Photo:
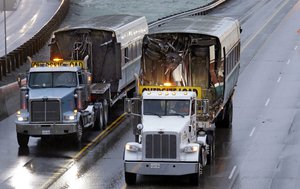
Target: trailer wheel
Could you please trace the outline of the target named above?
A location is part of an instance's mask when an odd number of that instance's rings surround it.
[[[214,159],[215,153],[215,141],[214,137],[213,132],[209,132],[207,135],[207,141],[206,141],[209,146],[209,154],[207,156],[207,163],[208,165],[212,164]]]
[[[29,136],[28,135],[20,134],[22,133],[17,133],[17,140],[20,147],[27,147],[29,140]]]
[[[232,127],[233,107],[232,103],[232,99],[230,99],[227,103],[225,108],[222,111],[219,116],[217,121],[216,122],[216,126],[219,128],[227,128],[231,129]]]
[[[228,128],[231,129],[232,127],[233,110],[232,100],[231,98],[228,102],[227,107],[226,105],[226,110],[223,122],[223,126],[224,128]]]
[[[77,125],[77,130],[75,134],[74,132],[73,138],[74,142],[77,147],[81,147],[81,146],[83,131],[82,121],[80,120]]]
[[[99,131],[100,130],[102,129],[103,125],[103,106],[101,102],[99,104],[98,102],[95,106],[95,118],[94,125],[94,129]]]
[[[108,110],[109,112],[108,108],[108,104],[106,99],[104,99],[102,103],[103,107],[103,124],[102,129],[104,130],[106,128],[108,121]]]
[[[134,173],[125,172],[125,181],[127,185],[132,185],[136,184],[136,179],[137,175]]]

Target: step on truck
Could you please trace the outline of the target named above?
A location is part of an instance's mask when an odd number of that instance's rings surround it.
[[[76,144],[81,144],[83,128],[92,127],[98,130],[104,129],[107,125],[109,117],[109,109],[115,105],[117,101],[123,99],[135,87],[135,80],[134,73],[137,73],[140,69],[141,46],[143,37],[148,31],[148,27],[146,19],[142,16],[124,15],[105,15],[75,24],[55,31],[51,39],[50,48],[50,61],[34,61],[30,58],[31,67],[26,78],[26,84],[22,86],[19,78],[21,90],[21,106],[17,116],[16,122],[17,141],[21,147],[27,146],[30,136],[35,137],[42,137],[53,135],[73,135]]]
[[[137,97],[125,100],[125,111],[130,115],[135,141],[125,144],[124,157],[125,180],[128,185],[136,183],[137,174],[146,175],[188,175],[190,182],[197,185],[199,178],[205,165],[213,163],[215,151],[215,127],[232,128],[232,97],[238,80],[240,60],[240,27],[237,20],[225,17],[199,16],[174,19],[151,30],[143,39],[142,52],[142,61],[140,75],[136,75],[136,91]]]

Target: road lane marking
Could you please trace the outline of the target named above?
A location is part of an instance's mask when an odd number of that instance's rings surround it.
[[[102,139],[106,136],[119,124],[116,123],[120,122],[121,119],[122,121],[125,115],[125,113],[124,113],[113,122],[102,132],[88,144],[79,152],[77,153],[73,159],[78,160],[81,158],[84,153],[85,152],[86,152],[88,148],[90,148],[93,144],[97,144],[98,143],[100,139]]]
[[[281,77],[279,77],[277,81],[279,83],[281,81]]]
[[[290,59],[289,59],[286,64],[290,64]]]
[[[232,179],[233,176],[237,166],[235,165],[232,170],[228,178],[228,179]]]
[[[281,10],[289,1],[284,1],[286,2],[282,3],[280,7],[270,16],[262,27],[247,41],[243,44],[246,44],[242,46],[241,51],[242,53],[244,50],[254,39],[255,38],[259,35],[258,34],[262,32],[262,31],[271,21]]]
[[[254,127],[251,132],[249,136],[252,137],[252,135],[253,135],[256,128],[257,127]]]
[[[52,184],[53,184],[63,175],[73,166],[75,162],[81,159],[86,152],[88,152],[88,149],[92,146],[96,145],[97,144],[106,136],[118,126],[125,118],[126,113],[124,113],[120,116],[114,121],[103,131],[98,135],[89,143],[80,151],[73,157],[71,161],[69,161],[63,166],[51,175],[49,179],[41,186],[41,189],[49,188]]]
[[[298,46],[296,45],[294,48],[294,50],[297,50]]]
[[[270,101],[270,98],[268,98],[265,104],[265,106],[269,106],[268,105]]]

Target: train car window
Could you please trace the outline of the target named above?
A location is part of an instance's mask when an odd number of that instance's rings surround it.
[[[130,58],[129,57],[129,51],[127,46],[124,50],[124,60],[125,64],[129,62]]]
[[[125,49],[122,49],[121,52],[121,65],[124,65],[125,63]]]

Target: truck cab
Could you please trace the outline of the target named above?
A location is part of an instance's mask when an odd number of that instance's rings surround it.
[[[197,129],[197,118],[196,113],[197,107],[196,96],[196,92],[168,91],[143,91],[141,99],[141,122],[137,127],[140,133],[138,142],[130,142],[125,145],[124,157],[125,163],[125,179],[128,185],[136,183],[136,174],[149,175],[190,175],[190,181],[193,183],[198,182],[198,175],[202,173],[202,168],[206,163],[206,139],[198,136]]]
[[[28,74],[26,84],[21,87],[21,107],[17,114],[16,125],[17,136],[18,142],[21,147],[27,146],[30,136],[36,137],[40,137],[52,135],[74,135],[75,143],[80,143],[84,127],[94,126],[94,111],[93,106],[89,106],[87,103],[89,96],[89,79],[90,73],[83,69],[83,61],[64,61],[60,60],[55,62],[51,61],[45,62],[31,62],[31,67]]]

